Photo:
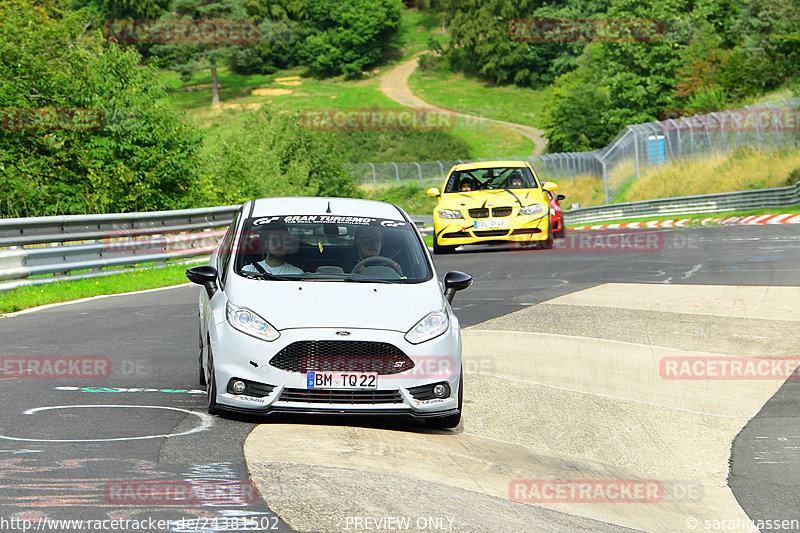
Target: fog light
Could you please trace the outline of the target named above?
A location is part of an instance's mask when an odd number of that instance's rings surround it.
[[[433,395],[437,398],[443,398],[448,397],[450,392],[449,387],[445,384],[438,384],[433,387]]]
[[[245,391],[246,387],[245,383],[237,380],[232,384],[232,388],[235,393],[240,394]]]

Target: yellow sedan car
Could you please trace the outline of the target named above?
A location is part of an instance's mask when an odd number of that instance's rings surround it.
[[[434,211],[434,254],[445,254],[454,252],[457,246],[501,241],[530,243],[543,248],[552,248],[554,237],[550,217],[550,201],[545,191],[554,191],[558,186],[552,182],[540,182],[531,165],[525,161],[487,161],[455,165],[449,172],[442,191],[437,188],[427,189],[427,195],[439,198]]]

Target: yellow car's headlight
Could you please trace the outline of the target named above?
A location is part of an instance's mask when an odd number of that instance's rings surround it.
[[[441,209],[438,212],[440,218],[447,219],[462,219],[463,217],[460,211],[454,210]]]
[[[521,216],[528,215],[535,215],[545,213],[547,210],[547,206],[540,204],[534,204],[520,208],[519,213],[517,213]]]

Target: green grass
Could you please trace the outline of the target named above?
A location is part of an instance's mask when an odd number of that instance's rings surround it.
[[[161,268],[138,268],[134,271],[101,277],[70,281],[62,281],[36,286],[26,286],[0,292],[0,313],[8,313],[47,304],[73,300],[94,296],[121,293],[180,284],[188,282],[184,271],[193,264],[177,264]]]
[[[193,122],[206,132],[206,146],[213,145],[227,132],[243,129],[247,114],[265,105],[278,112],[301,112],[306,110],[375,108],[398,109],[402,107],[384,95],[380,88],[380,74],[427,48],[429,39],[433,36],[441,40],[446,36],[439,17],[435,13],[406,8],[403,13],[401,29],[384,64],[372,71],[368,77],[360,80],[347,80],[342,77],[321,80],[303,77],[304,68],[287,69],[268,75],[239,75],[224,67],[217,69],[220,88],[220,106],[211,107],[211,75],[209,70],[199,71],[186,83],[174,72],[162,71],[163,81],[170,91],[170,98],[175,107],[185,111]],[[445,132],[451,141],[440,137],[420,140],[402,131],[380,136],[384,132],[374,132],[379,142],[358,143],[358,139],[341,139],[342,153],[351,162],[372,162],[442,160],[503,157],[532,153],[534,146],[529,139],[508,128],[484,123],[468,123],[459,117],[454,128]]]
[[[394,49],[392,55],[399,61],[406,61],[416,54],[428,49],[428,41],[433,36],[441,42],[446,38],[447,32],[443,27],[440,15],[431,11],[420,11],[413,8],[404,10],[399,33],[393,45]]]
[[[497,85],[471,78],[460,73],[438,70],[423,71],[418,68],[409,79],[409,86],[416,95],[431,104],[467,114],[516,123],[541,128],[540,119],[545,103],[545,90],[518,87],[513,85]]]
[[[642,222],[666,220],[670,219],[674,220],[685,219],[695,220],[705,218],[726,218],[738,216],[764,215],[777,214],[800,214],[800,205],[777,208],[763,208],[751,210],[746,210],[715,213],[704,213],[681,215],[661,215],[648,217],[617,219],[611,219],[597,222],[569,224],[569,211],[564,211],[565,220],[567,223],[567,227],[588,226],[609,223],[619,223]]]
[[[398,205],[411,215],[432,215],[437,199],[426,195],[425,190],[420,188],[417,184],[410,183],[402,186],[375,189],[364,187],[361,189],[367,199],[382,201]]]
[[[535,144],[528,138],[509,128],[500,125],[478,121],[471,121],[458,117],[452,133],[464,141],[469,148],[470,158],[490,159],[512,157],[521,157],[534,153]],[[468,157],[458,157],[463,160]]]
[[[246,78],[221,69],[219,75],[220,83],[225,87],[231,79],[230,88],[221,90],[221,106],[210,107],[210,89],[192,92],[173,92],[171,96],[176,106],[186,111],[195,124],[207,131],[207,143],[215,143],[218,135],[229,130],[243,128],[244,120],[254,107],[267,106],[279,112],[301,112],[305,110],[374,108],[403,109],[400,105],[386,97],[380,90],[378,77],[355,81],[341,80],[321,80],[302,78],[295,80],[300,85],[283,85],[274,79],[299,76],[299,70],[284,71],[271,76],[256,76],[258,83],[246,83]],[[464,151],[441,154],[439,159],[458,159],[507,157],[512,155],[533,153],[533,141],[508,128],[488,123],[469,121],[458,117],[453,129],[445,132],[458,140],[450,145],[464,145]],[[413,141],[403,139],[403,132],[392,132],[388,145],[382,142],[380,151],[367,147],[354,156],[352,148],[343,151],[350,156],[350,162],[389,162],[393,151],[408,152],[407,148],[415,146]],[[426,147],[420,147],[419,154],[408,154],[403,160],[430,160]],[[250,92],[258,88],[285,90],[287,94],[255,95]],[[207,75],[194,78],[192,84],[211,83]],[[373,132],[377,136],[383,132]]]

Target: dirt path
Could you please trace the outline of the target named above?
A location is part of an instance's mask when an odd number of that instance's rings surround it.
[[[533,155],[541,154],[547,144],[547,140],[542,130],[528,126],[504,121],[464,114],[432,105],[415,96],[408,87],[408,78],[417,67],[419,54],[410,60],[401,64],[381,76],[380,87],[386,96],[402,105],[415,108],[422,108],[435,109],[452,113],[457,116],[470,120],[492,123],[505,126],[532,140],[535,145]]]

